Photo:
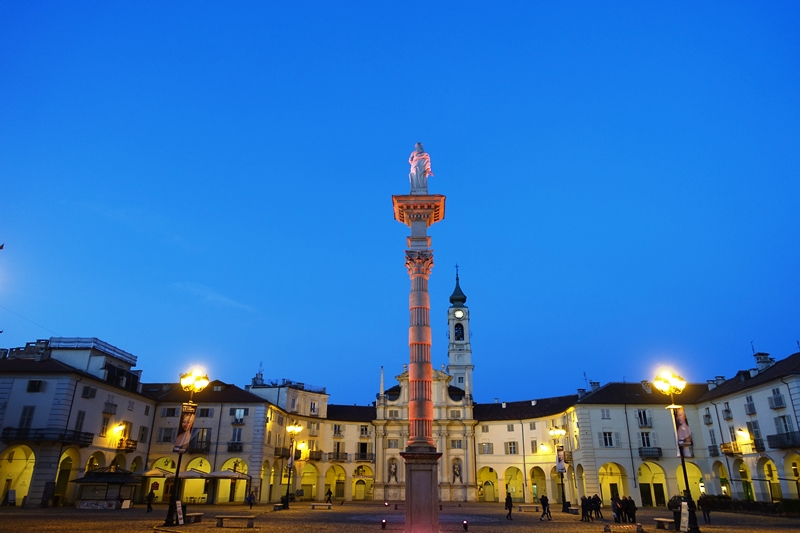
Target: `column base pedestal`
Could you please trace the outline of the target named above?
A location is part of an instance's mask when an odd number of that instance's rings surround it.
[[[439,505],[438,471],[438,461],[442,454],[435,451],[418,451],[410,449],[400,454],[405,462],[405,484],[406,488],[405,501],[405,533],[439,533],[438,519]]]

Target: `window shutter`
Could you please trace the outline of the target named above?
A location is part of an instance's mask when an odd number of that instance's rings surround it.
[[[504,445],[505,454],[508,455],[509,453],[509,443],[507,442],[505,442]]]
[[[641,432],[637,432],[637,437],[638,447],[643,447],[642,440],[642,434]]]
[[[657,435],[655,432],[651,432],[650,435],[651,440],[651,444],[653,447],[657,447],[659,446],[658,442]]]
[[[775,425],[776,429],[779,434],[783,433],[784,431],[783,425],[781,421],[781,417],[775,417],[774,420]]]
[[[603,434],[602,432],[598,432],[598,439],[599,447],[604,447],[605,445],[604,441]]]
[[[646,410],[647,421],[652,425],[653,421],[653,416],[651,408]]]
[[[208,416],[209,418],[213,418],[214,410],[214,408],[210,408],[208,412]]]
[[[159,427],[158,432],[157,442],[163,442],[163,438],[164,428],[160,428]]]
[[[621,447],[621,441],[620,434],[619,432],[615,432],[614,435],[614,446],[617,447]]]
[[[792,422],[790,417],[789,416],[785,416],[786,423],[788,428],[788,432],[793,432],[794,430]]]
[[[235,414],[235,408],[230,408],[230,416],[234,416]]]
[[[244,416],[247,416],[249,412],[249,408],[245,408],[244,411]]]
[[[166,417],[167,409],[168,408],[162,407],[161,412],[161,417]]]

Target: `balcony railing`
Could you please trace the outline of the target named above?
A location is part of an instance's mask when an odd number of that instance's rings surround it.
[[[709,414],[704,414],[703,416],[703,420],[704,424],[708,425],[712,425],[713,424],[713,420],[711,415]]]
[[[359,462],[374,462],[375,458],[375,454],[373,453],[356,453],[355,456],[355,460]]]
[[[756,413],[756,408],[754,403],[752,402],[748,402],[744,404],[745,409],[745,413],[748,415],[755,415]]]
[[[206,454],[210,453],[210,449],[211,445],[210,441],[190,441],[188,448],[188,453],[202,454]]]
[[[662,457],[662,449],[659,447],[639,447],[639,456],[642,458],[658,458]]]
[[[314,437],[318,436],[319,430],[315,428],[313,429],[309,429],[308,432],[310,437]]]
[[[740,454],[741,452],[740,448],[738,443],[734,442],[730,443],[723,443],[721,446],[721,450],[723,454],[730,455]]]
[[[232,422],[232,425],[244,425],[245,423],[244,418],[234,418]]]
[[[289,458],[290,456],[290,452],[289,448],[283,447],[276,447],[275,449],[274,456],[277,458]]]
[[[720,453],[719,449],[717,445],[709,445],[708,448],[708,452],[709,456],[716,457],[720,455]]]
[[[243,442],[228,442],[228,452],[241,452],[243,449]]]
[[[10,443],[17,441],[40,442],[58,442],[66,444],[74,444],[83,447],[91,445],[94,437],[94,433],[83,432],[72,430],[68,430],[44,428],[14,428],[8,427],[3,429],[0,438],[3,442]]]
[[[132,452],[136,450],[138,443],[136,440],[121,438],[118,443],[117,449],[127,452]]]
[[[348,459],[348,454],[343,452],[331,452],[327,454],[327,460],[337,462],[346,462]]]
[[[779,394],[768,397],[769,405],[771,409],[781,409],[786,407],[783,395]]]
[[[649,418],[641,419],[642,418],[638,419],[638,427],[643,428],[651,428],[652,426],[652,422]]]
[[[115,404],[111,402],[105,402],[104,404],[103,413],[106,414],[112,414],[112,415],[116,414],[117,410],[117,404]]]
[[[333,436],[335,438],[344,438],[344,433],[342,432],[335,432]]]
[[[767,436],[767,442],[770,448],[791,448],[800,446],[800,431],[781,433]]]
[[[323,452],[319,450],[315,450],[313,451],[309,451],[308,458],[309,461],[322,461],[323,459]]]
[[[564,453],[564,457],[565,463],[570,464],[573,462],[573,452],[571,451],[565,451]]]
[[[721,411],[723,419],[728,420],[732,420],[732,414],[730,409],[724,409]]]

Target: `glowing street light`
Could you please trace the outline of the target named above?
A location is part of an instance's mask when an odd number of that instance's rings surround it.
[[[566,499],[565,495],[564,474],[563,467],[559,469],[561,489],[562,508],[562,512],[569,512],[569,504]],[[567,432],[565,428],[554,427],[549,430],[550,436],[558,441],[565,436]],[[559,451],[557,446],[556,450],[557,458],[557,466],[559,463],[559,459],[558,455]]]
[[[671,405],[665,407],[672,411],[676,429],[676,433],[679,429],[678,414],[678,410],[682,407],[675,404],[674,397],[675,394],[681,394],[685,388],[687,383],[683,378],[669,370],[662,370],[654,380],[653,385],[662,393],[670,397]],[[684,479],[686,489],[684,495],[684,501],[687,501],[688,513],[688,531],[692,533],[700,533],[700,529],[697,522],[695,510],[695,505],[691,497],[687,472],[683,450],[684,446],[682,441],[678,439],[678,447]]]
[[[197,392],[199,393],[207,387],[209,383],[209,378],[201,368],[196,368],[180,376],[180,384],[183,390],[190,393],[189,404],[192,404],[193,395]],[[183,452],[179,450],[173,487],[173,492],[170,498],[168,513],[163,526],[173,526],[177,507],[177,497],[180,487],[179,480],[181,461]],[[181,423],[183,423],[183,417],[181,417]]]
[[[288,474],[287,487],[284,506],[283,504],[283,509],[289,509],[289,498],[293,465],[294,461],[294,438],[302,429],[302,427],[296,420],[293,424],[289,425],[286,429],[290,436],[290,452],[288,464]]]

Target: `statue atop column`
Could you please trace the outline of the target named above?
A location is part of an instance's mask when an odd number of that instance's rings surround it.
[[[427,178],[434,176],[431,170],[430,155],[424,151],[422,143],[417,142],[414,149],[409,158],[409,163],[411,167],[409,177],[411,188],[411,194],[427,194]]]

